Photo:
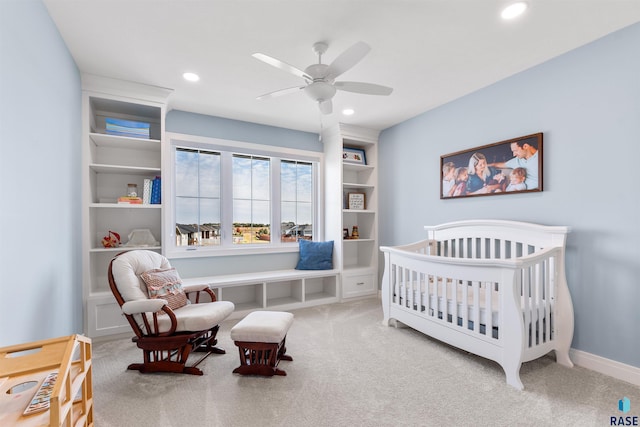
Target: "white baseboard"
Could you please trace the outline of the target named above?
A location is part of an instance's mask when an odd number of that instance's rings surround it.
[[[571,348],[570,351],[570,357],[574,364],[614,378],[625,381],[640,387],[640,368],[619,362],[599,356]]]

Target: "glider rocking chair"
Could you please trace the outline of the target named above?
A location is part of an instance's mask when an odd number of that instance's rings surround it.
[[[212,353],[225,354],[224,350],[216,347],[219,323],[228,317],[235,309],[234,304],[227,301],[217,301],[215,294],[206,284],[202,285],[182,286],[179,276],[165,257],[158,253],[146,250],[134,250],[118,254],[110,263],[108,269],[108,278],[111,289],[116,299],[135,334],[132,339],[143,352],[144,362],[130,364],[128,369],[137,370],[142,373],[159,372],[171,372],[204,375],[197,365]],[[187,360],[192,351],[205,353],[194,363],[187,367]]]

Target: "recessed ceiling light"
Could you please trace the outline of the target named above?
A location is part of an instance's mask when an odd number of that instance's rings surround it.
[[[355,113],[354,109],[350,108],[346,108],[342,110],[342,114],[346,116],[349,116],[354,114]]]
[[[196,82],[199,81],[200,77],[197,74],[189,72],[185,72],[183,75],[183,78],[188,81],[192,82]]]
[[[512,19],[520,15],[527,9],[528,5],[526,2],[517,2],[510,5],[503,9],[501,16],[504,19]]]

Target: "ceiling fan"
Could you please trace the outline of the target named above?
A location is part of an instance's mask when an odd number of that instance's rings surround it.
[[[356,43],[341,54],[330,64],[322,64],[322,56],[327,50],[328,44],[324,42],[318,42],[313,45],[313,51],[318,55],[318,63],[310,65],[303,71],[273,57],[260,53],[253,53],[253,57],[275,67],[304,79],[305,85],[287,88],[261,95],[256,99],[263,99],[275,97],[303,90],[313,100],[318,103],[322,114],[331,114],[333,109],[332,100],[337,90],[370,95],[390,95],[394,89],[385,86],[369,83],[345,81],[335,81],[336,78],[353,67],[365,57],[371,49],[369,45],[363,42]]]

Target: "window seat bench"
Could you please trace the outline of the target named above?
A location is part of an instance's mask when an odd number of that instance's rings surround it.
[[[206,284],[216,293],[218,300],[230,301],[235,304],[237,310],[228,318],[238,318],[243,317],[249,312],[257,310],[278,310],[283,311],[332,303],[339,301],[339,270],[305,270],[288,269],[270,271],[224,275],[182,278],[183,285]]]

